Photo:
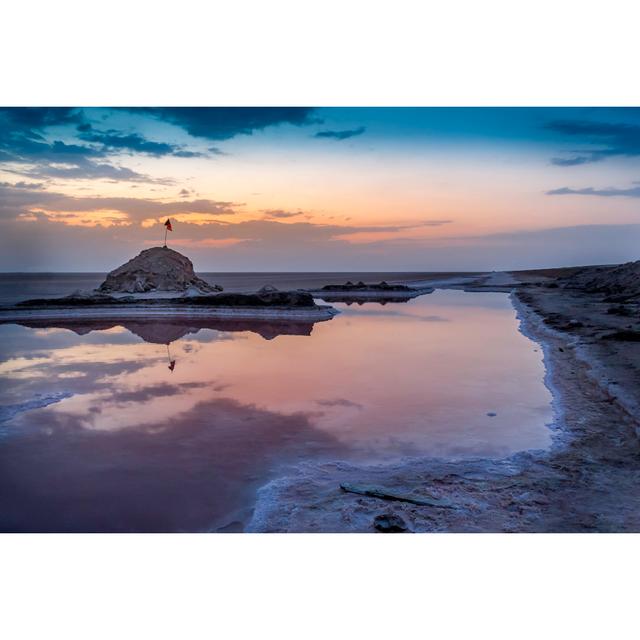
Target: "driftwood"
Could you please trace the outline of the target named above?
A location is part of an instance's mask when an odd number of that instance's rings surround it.
[[[387,500],[405,502],[421,506],[426,506],[446,508],[454,508],[449,502],[436,498],[431,498],[415,497],[407,495],[391,493],[385,490],[373,487],[358,486],[344,483],[339,486],[344,491],[350,493]]]

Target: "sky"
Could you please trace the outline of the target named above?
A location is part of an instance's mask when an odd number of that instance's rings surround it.
[[[301,107],[191,108],[49,108],[0,108],[0,271],[109,271],[146,248],[163,244],[165,219],[172,219],[168,245],[192,258],[197,271],[420,271],[491,270],[616,263],[640,258],[640,108],[305,108]]]

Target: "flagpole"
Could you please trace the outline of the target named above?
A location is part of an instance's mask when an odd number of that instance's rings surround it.
[[[165,224],[165,233],[164,246],[166,249],[167,243],[167,236],[168,228]]]

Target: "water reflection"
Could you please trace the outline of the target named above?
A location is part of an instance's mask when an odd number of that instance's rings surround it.
[[[172,358],[170,350],[170,345],[171,344],[167,343],[167,355],[169,363],[168,365],[168,369],[172,372],[174,371],[176,363],[176,360]]]
[[[406,304],[413,298],[409,297],[404,298],[394,297],[386,297],[373,294],[369,296],[361,295],[360,296],[351,298],[344,295],[338,295],[324,294],[320,295],[318,293],[318,298],[329,303],[341,303],[347,306],[355,305],[360,306],[367,304],[378,304],[382,306],[389,304]]]
[[[20,434],[2,440],[0,448],[0,528],[5,531],[172,531],[240,530],[248,518],[254,492],[278,466],[306,455],[333,455],[337,452],[330,436],[313,428],[309,418],[303,414],[283,415],[225,398],[217,398],[201,402],[169,419],[157,419],[135,427],[114,431],[89,431],[82,416],[68,412],[51,412],[46,420],[22,422]],[[177,397],[185,388],[164,385],[139,390],[128,397],[122,393],[110,405],[92,404],[88,411],[107,412],[114,404],[147,403],[153,398]]]
[[[549,395],[543,384],[542,356],[518,330],[514,312],[505,294],[440,291],[400,306],[339,306],[344,313],[319,324],[188,321],[150,322],[35,323],[0,326],[0,405],[13,407],[0,430],[0,527],[5,530],[152,531],[239,529],[247,518],[255,489],[291,463],[326,457],[356,460],[387,460],[404,455],[476,456],[499,455],[548,445]]]
[[[292,335],[311,336],[315,322],[295,322],[279,321],[275,322],[251,320],[223,320],[192,317],[183,319],[178,318],[171,320],[83,320],[58,320],[52,319],[20,321],[14,324],[30,328],[53,329],[67,329],[82,336],[94,331],[105,331],[121,327],[138,336],[146,342],[160,344],[168,344],[186,336],[207,329],[222,332],[253,332],[270,341],[280,335]]]

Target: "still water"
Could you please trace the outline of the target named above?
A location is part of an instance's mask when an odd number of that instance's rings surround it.
[[[550,445],[550,395],[543,383],[544,370],[540,348],[518,331],[518,320],[506,294],[439,290],[406,303],[349,305],[333,304],[342,312],[331,320],[314,324],[213,323],[196,325],[176,323],[101,323],[31,327],[0,324],[0,531],[238,531],[249,521],[256,490],[297,462],[341,458],[358,462],[386,462],[409,456],[498,456]]]

